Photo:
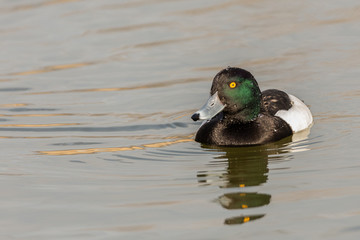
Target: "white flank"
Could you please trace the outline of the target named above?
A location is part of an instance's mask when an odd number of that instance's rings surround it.
[[[280,110],[274,115],[281,118],[290,125],[294,133],[301,131],[308,128],[312,123],[313,122],[313,118],[311,113],[308,107],[300,100],[296,97],[292,95],[288,94],[289,97],[292,102],[293,106],[288,110]]]

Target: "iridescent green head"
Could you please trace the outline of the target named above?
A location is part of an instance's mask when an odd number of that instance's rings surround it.
[[[193,115],[193,120],[204,119],[208,119],[214,116],[218,113],[222,111],[225,119],[231,114],[231,119],[243,122],[247,122],[256,118],[260,114],[261,100],[261,92],[255,79],[251,73],[243,69],[229,67],[219,72],[214,78],[210,92],[211,96],[207,103],[204,107]],[[208,112],[212,112],[209,115]],[[216,108],[216,110],[211,110]]]

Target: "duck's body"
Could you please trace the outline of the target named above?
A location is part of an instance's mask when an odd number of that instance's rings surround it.
[[[209,145],[227,146],[257,145],[277,141],[309,127],[313,121],[310,111],[304,103],[295,97],[279,90],[272,89],[261,92],[255,79],[250,73],[245,70],[238,68],[227,68],[218,73],[214,78],[211,90],[211,96],[207,104],[192,116],[192,120],[209,119],[202,124],[196,135],[195,140],[198,142]]]

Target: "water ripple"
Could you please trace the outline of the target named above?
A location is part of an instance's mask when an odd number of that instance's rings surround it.
[[[13,7],[5,8],[1,9],[0,12],[10,13],[12,12],[21,11],[30,10],[42,7],[51,5],[60,4],[71,2],[77,2],[81,0],[52,0],[50,1],[44,1],[39,3],[27,4],[21,4]]]
[[[105,28],[104,29],[92,30],[88,32],[85,32],[84,35],[90,34],[92,33],[99,34],[103,34],[117,32],[129,31],[136,30],[153,27],[160,27],[169,25],[169,23],[159,22],[153,22],[151,23],[145,23],[133,25],[128,25],[119,27]]]
[[[71,155],[84,154],[91,154],[105,152],[113,152],[128,151],[139,150],[143,150],[147,148],[159,148],[164,147],[175,144],[182,143],[191,142],[194,140],[192,139],[177,139],[179,140],[169,141],[159,142],[147,144],[139,145],[140,146],[119,147],[96,148],[78,149],[59,150],[45,151],[38,151],[38,154],[42,155],[61,156]]]
[[[173,128],[187,128],[188,124],[181,122],[173,122],[175,123],[161,124],[151,124],[137,125],[123,126],[101,127],[57,127],[47,128],[35,127],[38,126],[54,126],[77,125],[81,125],[78,123],[67,123],[59,124],[61,123],[53,124],[14,124],[0,125],[0,131],[29,132],[112,132],[133,131],[156,130],[162,129]]]
[[[56,71],[63,70],[67,69],[78,68],[91,65],[98,63],[99,62],[84,62],[82,63],[77,63],[58,65],[48,66],[38,69],[26,71],[11,73],[7,75],[10,76],[17,76],[30,75],[39,74]]]
[[[208,81],[208,79],[204,78],[187,78],[185,79],[181,79],[168,81],[153,83],[133,86],[125,87],[103,88],[80,89],[72,89],[68,90],[54,91],[39,92],[27,93],[30,95],[50,94],[69,93],[76,93],[97,92],[101,92],[122,91],[127,91],[132,90],[147,89],[165,87],[173,86],[174,85],[192,83],[204,81]]]

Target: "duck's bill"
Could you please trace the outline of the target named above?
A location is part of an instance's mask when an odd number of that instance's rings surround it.
[[[220,100],[218,96],[218,92],[215,93],[215,94],[210,97],[205,105],[199,110],[193,114],[191,118],[195,121],[200,120],[205,120],[210,119],[217,115],[219,113],[225,108],[225,106]]]

